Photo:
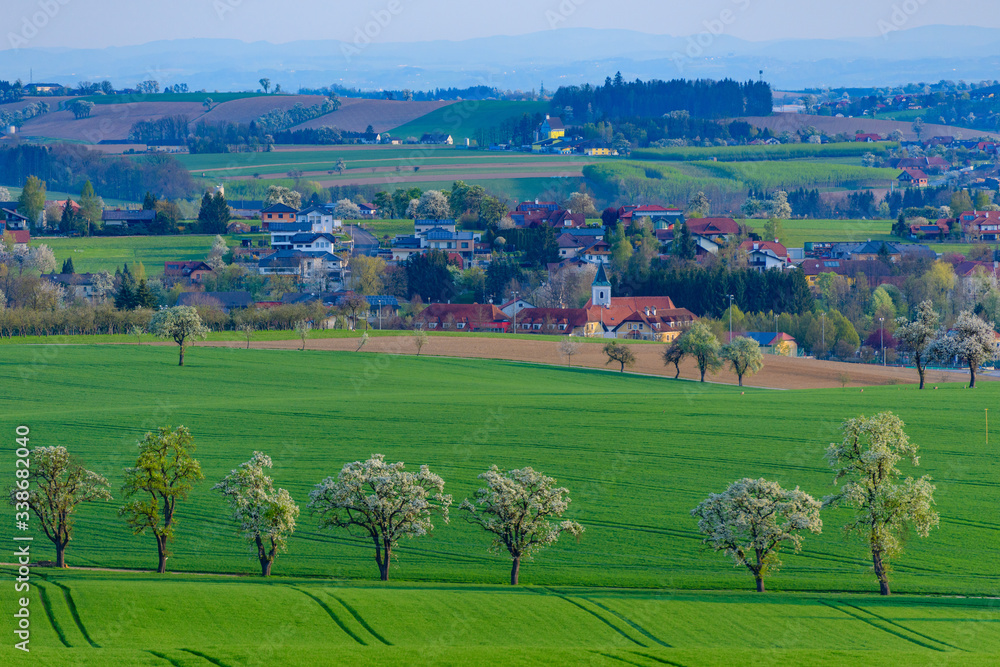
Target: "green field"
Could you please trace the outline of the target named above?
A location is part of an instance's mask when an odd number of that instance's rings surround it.
[[[891,234],[892,221],[883,220],[833,219],[792,219],[781,221],[783,241],[788,248],[802,248],[804,243],[812,241],[837,242],[862,242],[870,240],[881,240],[893,243],[900,243],[901,239]],[[972,247],[970,243],[939,243],[918,241],[938,253],[954,253],[967,254]],[[762,219],[742,219],[739,221],[755,230],[762,230],[767,221]]]
[[[390,131],[392,136],[404,139],[411,136],[419,138],[423,133],[443,133],[452,135],[456,144],[464,142],[466,138],[472,139],[476,130],[494,126],[509,118],[517,118],[524,114],[545,113],[548,108],[548,102],[510,101],[489,100],[481,101],[468,100],[456,103],[436,110]]]
[[[836,164],[775,161],[727,162],[705,161],[693,163],[716,177],[740,182],[756,189],[772,190],[779,189],[790,190],[802,187],[826,189],[833,188],[845,188],[852,189],[878,187],[888,187],[899,174],[899,170]]]
[[[211,248],[214,235],[173,235],[168,236],[86,237],[34,237],[31,245],[46,244],[53,250],[59,265],[68,258],[73,258],[74,269],[78,273],[104,271],[112,273],[126,263],[143,262],[148,276],[162,275],[165,261],[203,260]]]
[[[1000,611],[992,600],[902,597],[886,600],[847,594],[828,595],[703,593],[576,588],[354,583],[282,579],[266,582],[206,577],[35,571],[36,592],[44,603],[33,610],[31,656],[21,654],[6,643],[0,652],[5,664],[228,665],[323,664],[379,665],[390,664],[512,665],[533,664],[731,665],[752,664],[841,665],[847,664],[994,665],[1000,653]],[[4,614],[6,635],[12,636],[10,615]]]
[[[896,571],[898,592],[987,594],[1000,584],[1000,563],[992,555],[999,525],[992,518],[1000,464],[981,444],[981,410],[996,401],[1000,386],[989,382],[972,394],[956,385],[919,394],[912,386],[802,392],[777,392],[503,362],[341,353],[194,348],[180,370],[172,348],[141,346],[10,347],[0,371],[10,389],[2,407],[7,423],[29,423],[37,444],[64,443],[117,485],[140,433],[157,424],[185,424],[195,434],[207,480],[180,509],[182,523],[170,567],[175,571],[253,572],[254,567],[223,517],[223,503],[207,487],[259,448],[275,458],[274,479],[302,503],[312,486],[347,462],[377,452],[415,465],[426,462],[449,482],[446,490],[460,500],[477,488],[476,475],[493,463],[506,467],[530,465],[554,475],[573,492],[572,517],[588,527],[579,545],[567,540],[522,570],[526,584],[683,588],[748,588],[751,578],[701,548],[689,511],[706,494],[743,475],[762,475],[821,496],[830,491],[832,479],[821,454],[843,419],[875,408],[896,410],[908,423],[911,438],[922,446],[923,470],[937,479],[942,526],[930,539],[914,541]],[[507,574],[503,560],[485,553],[486,539],[459,519],[426,538],[402,545],[393,578],[499,584]],[[839,536],[843,513],[827,512],[825,534],[808,538],[803,555],[789,555],[773,589],[871,591],[873,584],[862,545]],[[274,574],[372,578],[374,568],[367,541],[317,530],[315,519],[305,514]],[[145,568],[155,561],[152,539],[130,537],[109,502],[86,510],[68,556],[70,564]],[[401,352],[410,353],[412,345],[401,340]]]
[[[920,393],[910,384],[856,389],[779,392],[512,362],[328,352],[193,348],[180,369],[172,346],[11,346],[0,364],[0,375],[8,389],[0,403],[5,423],[30,425],[33,445],[64,444],[118,487],[141,433],[159,424],[183,424],[193,430],[206,479],[179,508],[180,522],[169,574],[34,570],[33,580],[46,594],[33,611],[33,664],[306,664],[327,661],[355,664],[422,662],[444,664],[604,663],[708,665],[754,664],[995,664],[1000,647],[1000,614],[996,600],[946,596],[998,596],[1000,585],[995,507],[1000,463],[983,442],[982,412],[1000,397],[1000,383],[985,383],[973,393],[955,384]],[[506,467],[532,466],[555,476],[574,498],[568,516],[587,527],[579,543],[566,539],[522,567],[523,588],[502,587],[510,565],[486,551],[487,539],[454,513],[450,524],[437,523],[433,535],[401,544],[389,584],[379,584],[369,542],[359,536],[320,530],[306,511],[271,581],[185,574],[192,571],[252,575],[256,569],[210,486],[257,449],[274,457],[273,478],[304,506],[311,487],[349,461],[377,452],[441,474],[456,503],[479,487],[476,475],[493,463]],[[689,509],[740,476],[764,476],[819,496],[832,491],[832,475],[821,454],[844,418],[885,409],[899,413],[923,457],[918,473],[933,475],[942,526],[925,539],[910,539],[893,575],[895,598],[879,599],[862,542],[841,536],[846,511],[824,511],[824,534],[807,538],[802,554],[788,554],[764,597],[750,593],[752,578],[701,546]],[[148,569],[156,563],[152,537],[131,536],[115,513],[116,503],[99,503],[82,511],[68,555],[69,565]],[[35,558],[52,558],[47,540],[35,538]],[[12,479],[12,457],[0,461],[0,474]],[[4,664],[16,660],[7,641]]]
[[[821,158],[860,157],[866,153],[885,155],[889,149],[897,148],[898,144],[894,142],[867,143],[849,142],[847,143],[815,144],[808,143],[754,146],[687,147],[635,149],[631,155],[634,159],[645,160],[689,161],[707,160],[730,161],[783,160],[812,157]]]

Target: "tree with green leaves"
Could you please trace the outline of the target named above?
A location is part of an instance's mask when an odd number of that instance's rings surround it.
[[[142,206],[143,210],[156,210],[157,199],[151,192],[147,191],[144,196],[144,198]]]
[[[706,372],[716,373],[722,366],[722,360],[720,356],[721,347],[719,341],[705,322],[696,321],[678,338],[678,344],[684,354],[693,357],[698,364],[701,382],[705,381]]]
[[[931,345],[938,333],[939,325],[939,317],[930,300],[925,300],[919,304],[916,318],[912,322],[904,317],[897,318],[897,327],[893,335],[899,343],[902,350],[910,352],[919,375],[919,389],[924,389],[925,383],[925,371],[930,358],[928,354]]]
[[[375,549],[375,558],[382,582],[388,580],[393,551],[403,537],[412,538],[428,535],[433,529],[432,517],[438,513],[447,524],[452,497],[443,493],[445,481],[422,464],[418,473],[405,471],[404,462],[386,463],[383,454],[373,454],[369,459],[346,464],[336,477],[326,477],[310,494],[309,510],[319,515],[320,528],[339,527],[349,529],[356,528],[372,539]]]
[[[226,477],[212,488],[225,496],[230,506],[232,520],[238,525],[242,537],[254,548],[261,567],[262,577],[270,576],[273,563],[279,553],[286,551],[288,539],[295,529],[300,510],[286,489],[275,489],[271,478],[265,472],[272,467],[271,457],[255,451],[251,459],[230,472]]]
[[[615,362],[620,363],[620,372],[623,373],[626,366],[632,367],[636,360],[636,356],[630,346],[619,343],[616,341],[612,341],[605,344],[603,348],[603,352],[608,358],[605,365]]]
[[[207,234],[225,234],[230,220],[231,211],[222,191],[217,191],[213,196],[206,192],[203,196],[198,216],[199,227],[201,232]]]
[[[501,472],[494,464],[488,471],[479,475],[486,485],[475,493],[474,500],[465,499],[458,509],[467,513],[467,521],[494,535],[490,551],[500,554],[506,551],[510,556],[512,563],[510,578],[511,585],[517,585],[522,557],[529,559],[540,550],[556,542],[562,533],[568,533],[578,538],[585,529],[578,523],[559,519],[569,507],[568,489],[555,486],[556,480],[528,467]]]
[[[148,432],[139,444],[139,454],[135,466],[125,468],[124,497],[130,501],[120,508],[119,515],[124,516],[134,535],[143,535],[148,529],[152,532],[156,541],[159,559],[157,573],[164,573],[169,552],[168,545],[173,538],[177,521],[175,513],[177,502],[186,499],[195,483],[203,478],[199,462],[190,455],[196,447],[188,428],[180,426],[173,431],[168,427],[160,427],[156,433]]]
[[[18,200],[18,212],[26,218],[27,218],[32,228],[36,228],[41,222],[41,216],[45,208],[46,188],[46,183],[35,176],[28,176]]]
[[[910,442],[901,419],[890,412],[884,412],[867,419],[864,415],[842,422],[843,440],[832,444],[826,449],[826,458],[836,471],[835,482],[847,479],[837,493],[824,499],[823,507],[842,506],[854,509],[854,516],[845,526],[845,532],[861,535],[867,540],[881,595],[889,595],[890,560],[902,554],[902,537],[909,528],[921,537],[927,537],[931,529],[939,524],[939,516],[933,509],[935,487],[927,475],[915,481],[911,476],[903,479],[897,465],[904,457],[914,466],[919,466],[918,447]]]
[[[18,486],[10,491],[10,501],[16,512],[31,510],[37,518],[44,534],[56,546],[56,567],[65,568],[65,550],[73,535],[76,509],[81,503],[112,499],[107,478],[87,469],[70,455],[64,446],[35,447],[30,454],[31,467],[23,470],[18,469]]]
[[[154,314],[149,325],[150,334],[163,338],[171,338],[179,347],[179,366],[184,366],[184,353],[191,340],[206,339],[209,331],[203,324],[197,310],[191,306],[176,306],[158,311]]]
[[[74,274],[75,272],[74,265],[71,257],[64,260],[61,270],[61,274]]]
[[[258,80],[265,94],[267,94],[271,84],[270,78],[265,77]]]
[[[675,226],[676,231],[675,236],[670,248],[672,254],[679,259],[684,260],[694,260],[697,252],[697,245],[691,234],[690,230],[686,222],[682,222]]]
[[[729,364],[732,370],[738,376],[738,383],[742,388],[744,376],[751,376],[763,369],[763,355],[760,350],[759,344],[753,339],[743,336],[737,336],[721,348],[720,357]]]
[[[84,184],[81,191],[80,203],[80,214],[89,224],[92,229],[100,229],[102,225],[103,205],[103,200],[97,196],[89,179]]]
[[[765,592],[764,578],[777,570],[781,563],[778,555],[781,548],[788,543],[796,553],[800,550],[803,539],[802,531],[822,532],[822,522],[820,517],[821,503],[799,489],[785,490],[777,483],[762,479],[743,478],[733,483],[722,493],[712,494],[690,512],[698,521],[698,527],[704,536],[703,542],[715,550],[724,552],[732,557],[736,564],[746,566],[755,579],[757,592]]]

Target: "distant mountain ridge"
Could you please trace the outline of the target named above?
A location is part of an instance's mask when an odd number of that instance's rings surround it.
[[[122,87],[153,77],[163,86],[184,82],[193,90],[255,90],[259,77],[266,76],[286,90],[335,84],[351,87],[429,89],[454,86],[488,85],[506,89],[553,89],[565,84],[598,83],[620,70],[627,79],[717,78],[756,79],[759,71],[778,90],[823,86],[881,86],[946,79],[982,80],[996,78],[1000,65],[1000,28],[928,26],[864,38],[749,41],[725,35],[666,36],[624,30],[569,28],[512,36],[499,36],[453,41],[351,43],[334,40],[305,40],[278,44],[222,39],[194,39],[155,41],[140,45],[99,49],[33,48],[0,51],[0,78],[27,80],[31,70],[35,81],[54,81],[66,84],[107,79]]]

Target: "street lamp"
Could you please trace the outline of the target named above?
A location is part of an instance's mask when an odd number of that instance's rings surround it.
[[[887,365],[886,364],[885,356],[884,339],[884,317],[879,317],[880,325],[880,345],[882,353],[883,359],[883,366]]]

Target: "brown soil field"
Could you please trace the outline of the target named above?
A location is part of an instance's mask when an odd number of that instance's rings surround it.
[[[916,135],[912,130],[912,122],[873,119],[856,117],[848,118],[802,114],[777,113],[770,116],[752,116],[738,119],[760,128],[767,128],[776,134],[784,131],[795,132],[807,126],[812,126],[821,131],[829,134],[846,133],[852,134],[860,129],[863,133],[876,133],[885,136],[898,129],[902,132],[906,140],[916,140]],[[1000,137],[997,133],[935,124],[926,124],[922,135],[924,139],[936,136],[956,136],[960,134],[966,138],[981,137]]]
[[[440,108],[455,103],[451,101],[410,101],[359,99],[341,98],[342,105],[340,109],[330,114],[296,125],[291,129],[318,128],[324,126],[334,126],[345,131],[364,132],[370,124],[375,132],[384,132],[400,126]]]
[[[841,388],[841,375],[850,377],[845,390],[863,390],[865,386],[917,383],[916,370],[766,355],[762,372],[744,381],[745,386],[779,389]],[[559,353],[558,342],[542,340],[527,340],[492,338],[430,336],[421,355],[497,359],[566,366],[566,357]],[[637,358],[636,364],[625,372],[674,378],[674,368],[664,366],[661,356],[663,345],[632,345]],[[416,350],[411,336],[371,337],[363,348],[365,352],[414,355]],[[605,369],[617,372],[617,365],[607,366],[599,343],[581,343],[579,352],[572,357],[572,366]],[[359,338],[309,339],[307,350],[356,351]],[[933,390],[934,383],[961,382],[968,376],[953,372],[929,371],[928,376],[928,389]],[[298,340],[255,342],[250,345],[256,349],[298,349],[302,343]],[[681,378],[696,381],[699,377],[696,364],[690,358],[681,363]],[[714,376],[707,376],[709,381],[736,385],[737,379],[730,371],[725,370]],[[245,343],[231,341],[202,343],[197,346],[244,347]],[[991,376],[979,375],[981,380],[997,380]]]
[[[95,105],[89,118],[76,119],[70,111],[55,111],[31,120],[24,124],[21,130],[22,135],[81,141],[95,143],[107,139],[121,140],[126,139],[133,124],[140,120],[153,120],[176,115],[186,115],[192,121],[203,114],[204,110],[200,103],[190,102],[161,103],[156,101],[135,103],[110,105]]]
[[[22,135],[96,143],[105,139],[126,140],[133,123],[140,120],[153,120],[176,115],[185,115],[192,125],[201,121],[218,123],[227,121],[247,123],[274,109],[286,110],[298,103],[309,106],[320,103],[326,98],[318,95],[278,95],[245,98],[221,103],[206,113],[200,102],[144,102],[95,106],[89,118],[77,120],[70,111],[53,111],[25,123],[21,131]],[[452,102],[410,102],[343,98],[340,110],[298,125],[295,129],[328,125],[351,131],[363,132],[370,123],[378,133],[404,124]],[[53,108],[64,98],[45,98]]]

